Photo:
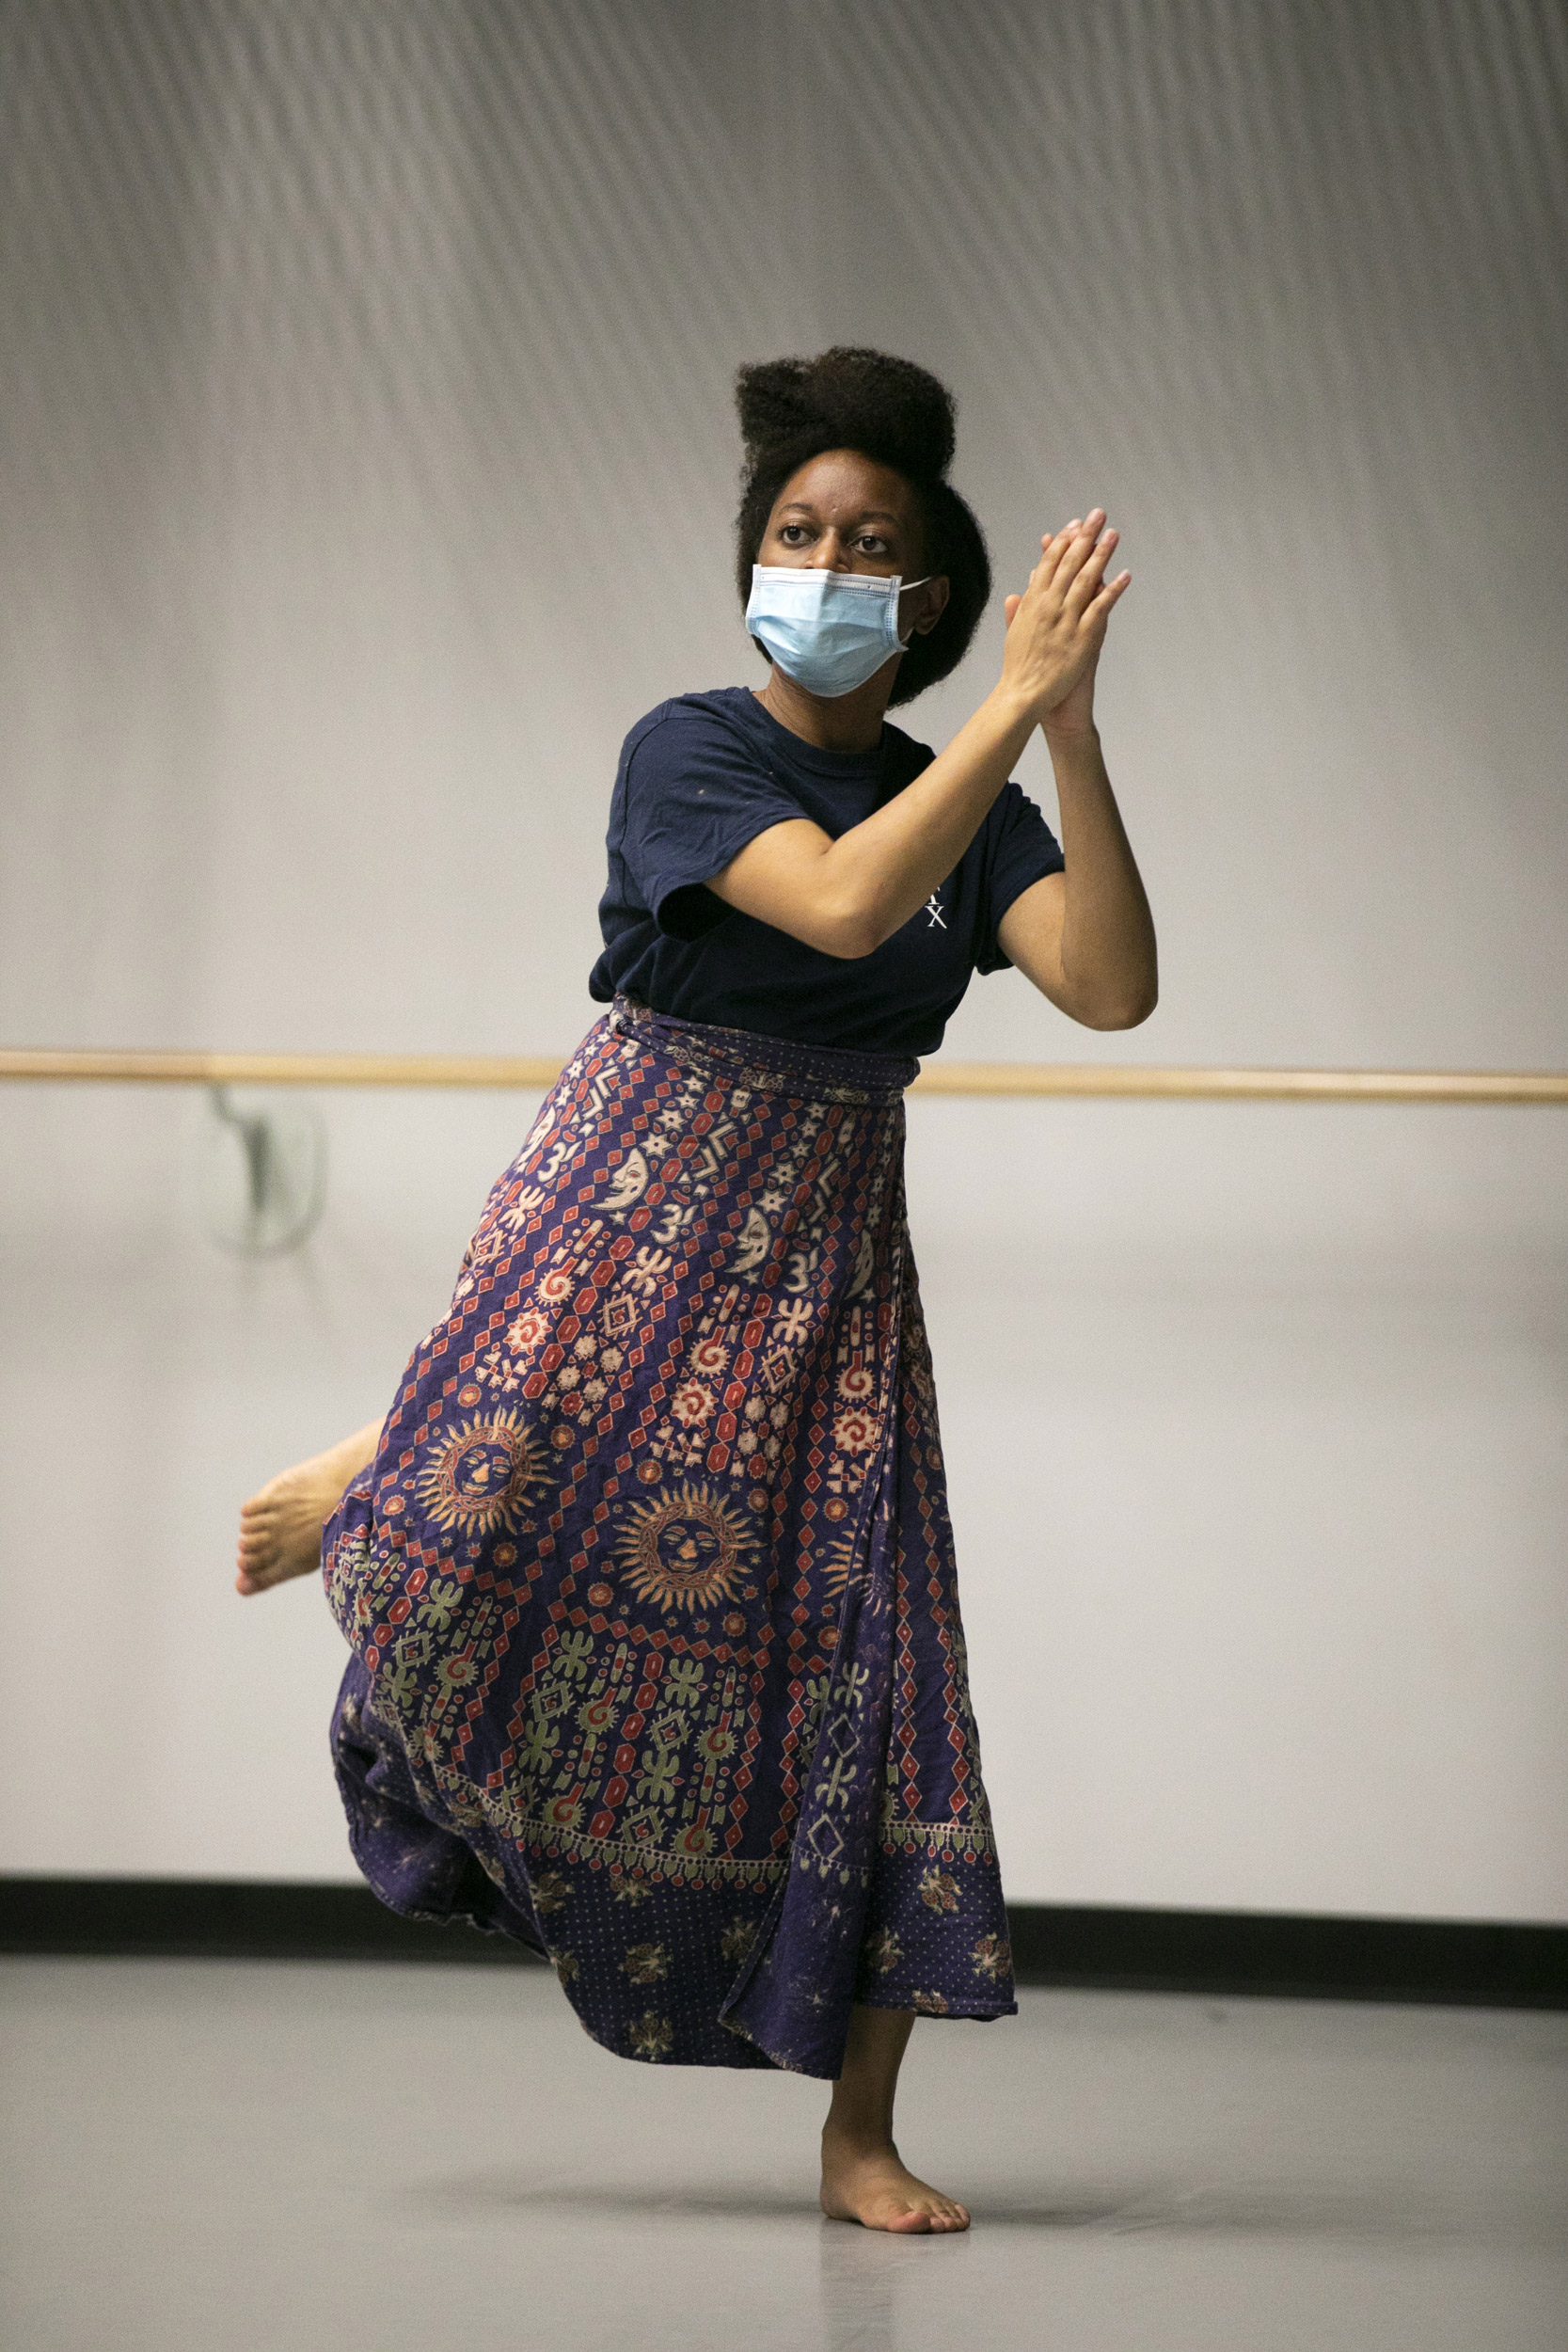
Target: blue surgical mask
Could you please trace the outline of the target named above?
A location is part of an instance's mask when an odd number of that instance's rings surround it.
[[[908,643],[898,633],[898,601],[903,586],[915,587],[926,582],[810,567],[753,565],[752,589],[745,615],[748,631],[762,643],[778,667],[808,692],[833,699],[857,690]]]

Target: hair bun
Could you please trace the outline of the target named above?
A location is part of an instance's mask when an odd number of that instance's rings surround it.
[[[922,484],[942,480],[955,450],[955,403],[937,378],[911,361],[867,348],[836,345],[815,358],[784,358],[742,367],[736,379],[736,400],[749,473],[771,454],[806,442],[854,449]]]

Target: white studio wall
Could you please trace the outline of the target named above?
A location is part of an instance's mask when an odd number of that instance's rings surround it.
[[[959,395],[958,482],[990,530],[999,588],[1021,583],[1040,532],[1098,498],[1121,525],[1133,578],[1102,671],[1102,732],[1161,924],[1164,1004],[1132,1038],[1076,1032],[1013,976],[977,983],[948,1035],[953,1057],[1464,1067],[1568,1062],[1564,451],[1564,27],[1545,6],[958,5],[913,12],[891,0],[547,5],[21,0],[0,21],[3,823],[0,1020],[8,1042],[548,1053],[586,1026],[607,796],[624,730],[667,692],[756,675],[732,589],[733,372],[741,359],[854,340],[910,353]],[[1568,1284],[1561,1112],[912,1102],[911,1212],[939,1374],[987,1772],[1015,1899],[1544,1919],[1568,1917]],[[340,1641],[309,1585],[245,1605],[230,1589],[234,1510],[262,1476],[377,1412],[448,1290],[484,1191],[532,1117],[525,1097],[322,1093],[331,1168],[324,1219],[299,1252],[246,1263],[214,1248],[190,1192],[196,1100],[172,1090],[4,1091],[4,1639],[19,1668],[6,1712],[0,1868],[283,1878],[351,1876],[325,1748]],[[1000,612],[959,674],[904,718],[940,743],[991,681]]]

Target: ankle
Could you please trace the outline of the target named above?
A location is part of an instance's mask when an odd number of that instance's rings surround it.
[[[324,1482],[336,1481],[334,1492],[339,1492],[374,1458],[379,1443],[380,1424],[372,1424],[341,1441],[318,1458],[323,1468]]]
[[[849,2118],[830,2114],[824,2123],[821,2136],[825,2153],[863,2155],[896,2153],[889,2122],[871,2118]]]

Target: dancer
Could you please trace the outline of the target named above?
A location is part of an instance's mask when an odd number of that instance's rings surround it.
[[[940,756],[883,718],[960,660],[990,593],[980,528],[946,479],[955,443],[951,396],[921,368],[866,350],[743,369],[738,584],[768,683],[676,696],[631,729],[613,791],[594,996],[606,1004],[490,1196],[446,1315],[416,1350],[388,1418],[269,1485],[243,1512],[238,1589],[252,1594],[320,1566],[351,1653],[331,1732],[356,1859],[391,1908],[515,1936],[548,1955],[587,2031],[611,2050],[647,2061],[791,2068],[834,2083],[823,2140],[822,2206],[828,2215],[905,2233],[967,2228],[967,2209],[904,2168],[892,2137],[894,2090],[914,2015],[990,2020],[1016,2009],[1000,1881],[969,1694],[932,1379],[904,1214],[902,1093],[975,972],[1017,965],[1061,1010],[1096,1028],[1130,1027],[1155,1003],[1154,931],[1093,725],[1094,671],[1127,572],[1106,579],[1117,536],[1098,508],[1046,538],[1024,593],[1007,596],[1000,679]],[[1037,725],[1054,764],[1063,847],[1008,775]]]

